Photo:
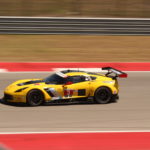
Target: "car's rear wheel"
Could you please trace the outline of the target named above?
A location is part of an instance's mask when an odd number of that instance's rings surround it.
[[[110,89],[106,87],[101,87],[97,89],[94,95],[94,99],[96,103],[102,104],[106,104],[110,102],[112,97],[112,93]]]
[[[29,93],[27,95],[27,104],[31,106],[37,106],[41,105],[44,101],[44,97],[43,93],[39,90],[35,90],[37,89],[29,91]]]

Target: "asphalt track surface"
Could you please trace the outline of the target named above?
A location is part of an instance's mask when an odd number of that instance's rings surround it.
[[[150,130],[150,76],[150,72],[129,72],[129,77],[126,79],[119,79],[120,87],[120,99],[117,103],[105,104],[106,105],[98,104],[85,104],[49,105],[42,106],[36,107],[31,107],[12,105],[7,105],[0,103],[0,132],[40,132],[63,131],[115,131],[122,130],[126,131],[133,130]],[[4,96],[3,95],[3,89],[12,82],[19,79],[30,78],[42,78],[49,75],[51,73],[0,73],[0,97]]]

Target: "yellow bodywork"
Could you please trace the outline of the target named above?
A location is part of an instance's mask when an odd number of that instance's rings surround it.
[[[40,81],[43,79],[33,79],[19,80],[13,83],[7,87],[6,88],[4,92],[4,95],[7,96],[7,100],[10,102],[21,102],[26,103],[27,99],[27,95],[31,90],[36,89],[40,90],[43,93],[45,102],[48,102],[54,100],[71,99],[76,98],[93,97],[96,90],[100,87],[106,87],[110,89],[112,93],[112,95],[117,95],[119,91],[118,87],[118,83],[116,79],[113,79],[102,74],[95,74],[84,72],[70,72],[65,74],[65,75],[70,76],[85,76],[89,79],[83,82],[75,83],[67,85],[68,84],[48,84],[44,82],[34,83],[32,83],[32,82],[40,80]],[[52,93],[53,91],[53,96],[51,96],[47,89],[50,89]],[[26,84],[21,84],[23,83],[28,83]]]

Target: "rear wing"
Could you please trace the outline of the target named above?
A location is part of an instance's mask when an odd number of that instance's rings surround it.
[[[108,71],[105,75],[109,77],[117,78],[118,77],[123,78],[127,78],[128,76],[128,74],[126,73],[111,67],[103,67],[102,70],[107,70]],[[111,74],[113,73],[116,75],[114,76],[110,76],[110,74]]]

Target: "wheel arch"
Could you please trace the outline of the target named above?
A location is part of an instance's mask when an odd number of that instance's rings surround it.
[[[99,104],[105,104],[110,103],[113,95],[111,88],[110,88],[107,86],[100,86],[95,90],[94,94],[93,98],[94,96],[94,101]],[[100,98],[98,94],[99,92],[103,94],[100,94]]]
[[[26,103],[27,101],[27,97],[29,93],[30,92],[34,90],[36,90],[40,91],[43,96],[45,102],[45,95],[43,91],[41,89],[37,88],[33,88],[29,90],[28,91],[26,95]]]
[[[100,85],[102,86],[97,87],[94,92],[94,95],[92,96],[94,96],[96,92],[99,88],[104,88],[102,87],[109,89],[111,92],[112,95],[113,93],[112,89],[108,86],[104,85]]]

